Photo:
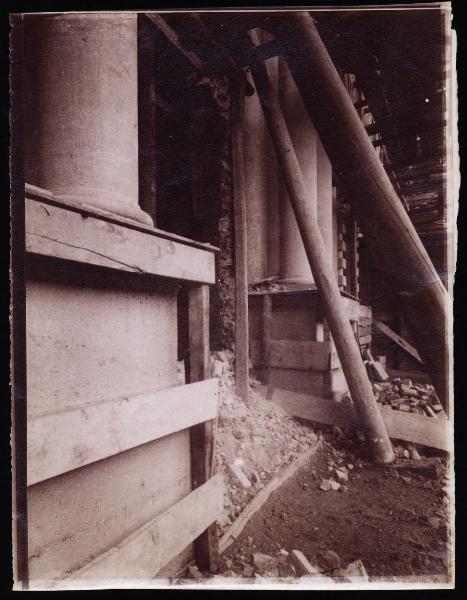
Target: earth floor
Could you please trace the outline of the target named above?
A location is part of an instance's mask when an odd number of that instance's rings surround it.
[[[448,581],[450,568],[448,512],[449,486],[443,459],[422,457],[416,466],[404,467],[402,460],[397,460],[397,467],[377,466],[359,457],[358,449],[324,442],[321,449],[308,465],[300,470],[271,495],[260,511],[253,516],[238,539],[221,557],[220,575],[236,577],[254,577],[259,575],[253,564],[253,553],[261,553],[276,557],[279,567],[278,576],[294,576],[293,571],[284,556],[295,549],[302,551],[311,563],[318,566],[321,572],[332,575],[332,570],[322,557],[329,549],[337,554],[343,567],[356,560],[362,561],[370,580],[401,578],[410,580],[416,577],[436,583]],[[319,489],[324,479],[331,478],[334,468],[347,464],[348,481],[337,491]],[[439,469],[432,469],[433,462],[439,461]]]

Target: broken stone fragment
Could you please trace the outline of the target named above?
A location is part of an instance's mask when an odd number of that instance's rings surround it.
[[[232,475],[238,480],[242,487],[246,489],[251,487],[251,483],[245,474],[242,470],[241,465],[234,463],[229,464],[229,469]]]
[[[319,489],[323,491],[329,491],[331,488],[330,484],[330,480],[322,479]]]
[[[347,472],[342,469],[336,469],[335,472],[335,474],[339,482],[340,481],[347,482],[348,480],[348,476]]]
[[[278,567],[277,560],[273,557],[269,555],[261,553],[253,553],[253,564],[255,573],[265,576],[274,577],[278,577]]]
[[[417,449],[413,446],[408,446],[408,450],[410,455],[410,458],[414,460],[421,460],[420,454],[418,453]]]
[[[340,569],[334,572],[333,576],[338,579],[342,581],[349,582],[354,582],[358,583],[363,582],[368,582],[369,578],[367,573],[361,560],[357,560],[347,565],[344,569]]]
[[[245,577],[249,578],[253,577],[254,571],[254,567],[251,565],[246,565],[244,569],[243,568],[242,576]]]
[[[400,404],[398,408],[399,411],[407,412],[411,412],[411,407],[406,404]]]
[[[419,392],[416,389],[409,386],[403,383],[402,383],[400,387],[402,394],[408,396],[418,396]]]
[[[319,571],[316,567],[312,566],[308,560],[303,553],[299,550],[293,550],[289,555],[289,559],[296,572],[298,576],[309,575],[318,575]]]
[[[199,570],[197,566],[192,565],[188,567],[188,576],[194,579],[198,579],[203,578],[203,576],[201,572]]]
[[[433,411],[437,413],[442,411],[443,409],[443,408],[441,404],[433,404],[432,407]]]
[[[339,556],[335,551],[331,550],[325,550],[317,554],[317,558],[319,565],[323,571],[333,571],[341,568],[341,560]]]

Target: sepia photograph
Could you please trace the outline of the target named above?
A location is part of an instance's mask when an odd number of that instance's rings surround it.
[[[10,13],[10,81],[12,493],[13,590],[170,589],[309,590],[452,589],[455,581],[453,291],[456,261],[459,164],[457,121],[456,35],[450,2],[333,6]]]

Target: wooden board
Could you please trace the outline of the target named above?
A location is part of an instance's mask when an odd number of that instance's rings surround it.
[[[263,368],[264,366],[263,376],[264,382],[268,385],[270,377],[269,365],[270,359],[270,346],[272,323],[272,297],[268,294],[263,296],[262,313],[262,330],[263,352]]]
[[[321,445],[318,441],[316,445],[308,449],[301,455],[288,467],[279,474],[269,481],[249,503],[220,539],[219,544],[219,552],[222,553],[237,539],[253,515],[262,507],[273,491],[277,489],[301,468],[305,465],[310,458],[315,455]]]
[[[301,418],[321,423],[342,427],[357,428],[362,426],[353,406],[328,400],[315,396],[300,394],[275,388],[271,399],[282,407],[288,413]],[[381,410],[388,433],[390,437],[439,449],[449,452],[451,448],[449,436],[450,424],[446,419],[434,419],[426,416],[392,410],[383,406]]]
[[[330,342],[303,341],[285,340],[269,340],[269,367],[298,369],[303,370],[312,370],[323,371],[329,369],[330,365],[330,360],[331,346]]]
[[[378,321],[374,321],[373,323],[376,328],[394,342],[406,352],[418,361],[423,364],[422,358],[416,349],[412,345],[407,342],[390,328],[382,322]]]
[[[214,256],[212,252],[153,235],[91,216],[84,216],[77,212],[36,200],[26,199],[26,250],[31,253],[129,272],[160,276],[195,282],[215,283]]]
[[[32,485],[41,481],[105,458],[216,417],[217,413],[218,385],[217,378],[204,381],[94,404],[81,405],[79,408],[46,414],[28,421],[28,485]]]
[[[112,548],[71,575],[68,580],[84,579],[97,581],[105,579],[123,580],[153,577],[171,560],[180,553],[211,524],[219,517],[223,509],[224,485],[220,472],[163,513],[157,516]]]

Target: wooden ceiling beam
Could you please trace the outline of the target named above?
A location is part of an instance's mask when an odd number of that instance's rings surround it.
[[[161,15],[157,13],[146,12],[145,15],[160,31],[173,46],[190,62],[195,69],[204,75],[208,75],[206,67],[199,57],[192,51],[184,47],[180,40],[179,35],[172,29]]]

